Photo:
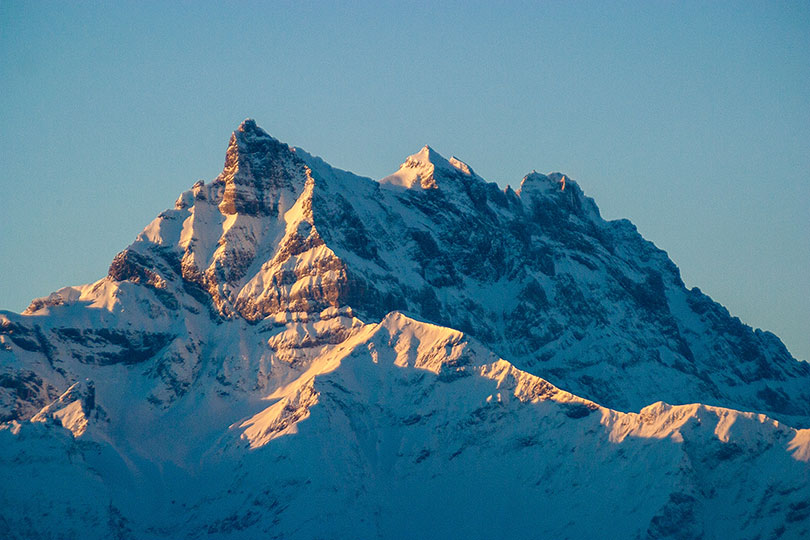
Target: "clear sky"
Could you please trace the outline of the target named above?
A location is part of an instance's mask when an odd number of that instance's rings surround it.
[[[689,286],[698,286],[747,323],[778,334],[796,357],[810,360],[810,2],[347,2],[337,9],[336,2],[44,2],[3,0],[0,11],[0,309],[23,310],[30,300],[67,285],[91,282],[103,276],[111,260],[155,216],[198,179],[210,180],[220,172],[230,132],[246,117],[252,117],[273,136],[323,157],[332,164],[377,179],[394,171],[406,156],[428,143],[445,156],[457,155],[488,180],[515,186],[530,170],[567,172],[598,203],[605,218],[631,218],[645,237],[670,253]]]

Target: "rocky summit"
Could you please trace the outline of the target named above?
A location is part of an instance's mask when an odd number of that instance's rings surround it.
[[[198,182],[143,230],[112,262],[105,277],[92,284],[68,287],[33,301],[23,314],[0,311],[0,536],[6,538],[685,538],[803,538],[810,534],[810,366],[793,358],[775,335],[748,327],[696,288],[686,288],[674,263],[627,220],[607,221],[575,181],[560,173],[526,175],[517,191],[488,182],[457,158],[446,159],[428,145],[407,158],[395,173],[377,181],[334,168],[319,158],[277,141],[248,119],[231,136],[222,173],[210,183]]]

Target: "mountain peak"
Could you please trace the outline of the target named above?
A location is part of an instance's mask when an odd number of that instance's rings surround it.
[[[258,126],[255,120],[251,118],[245,118],[233,133],[234,137],[241,140],[255,139],[258,138],[265,139],[270,139],[279,142],[268,134],[265,130]]]
[[[531,191],[537,192],[542,191],[546,193],[572,191],[581,191],[576,183],[566,175],[558,172],[546,174],[539,173],[535,170],[526,175],[521,182],[518,194]]]
[[[446,159],[434,149],[430,146],[426,144],[417,153],[413,154],[407,158],[406,163],[412,161],[425,164],[430,163],[434,164],[437,162],[442,163],[446,162]]]
[[[246,118],[240,125],[238,129],[241,131],[254,130],[259,129],[256,122],[254,118]]]
[[[592,199],[586,196],[578,184],[567,175],[557,172],[545,174],[539,173],[534,170],[523,178],[517,193],[523,202],[530,207],[547,215],[553,215],[559,213],[576,215],[588,221],[597,221],[601,219],[598,207]]]
[[[426,143],[420,150],[420,151],[407,157],[405,162],[399,168],[418,168],[432,166],[435,168],[444,168],[451,167],[449,162],[444,157]]]
[[[256,124],[255,120],[247,117],[231,135],[227,151],[223,171],[217,179],[227,185],[221,207],[223,213],[230,214],[240,212],[255,213],[271,210],[267,200],[269,192],[285,188],[296,191],[296,186],[301,187],[304,183],[292,181],[294,176],[301,176],[304,165],[289,147],[271,136]]]
[[[379,183],[398,185],[411,189],[417,187],[424,189],[437,189],[445,182],[437,181],[437,176],[447,179],[462,176],[471,177],[475,176],[473,171],[467,164],[452,156],[449,161],[430,146],[426,144],[418,152],[407,157],[396,173],[382,179]]]

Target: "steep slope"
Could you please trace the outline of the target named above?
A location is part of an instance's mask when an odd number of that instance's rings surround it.
[[[810,526],[807,483],[810,437],[804,427],[810,426],[810,367],[792,358],[775,335],[748,328],[698,290],[686,290],[673,263],[624,220],[606,222],[575,182],[559,174],[526,176],[518,192],[485,182],[466,164],[425,147],[379,183],[335,168],[300,149],[287,147],[247,120],[231,136],[223,172],[212,183],[196,183],[113,260],[107,276],[93,284],[65,288],[33,302],[23,314],[0,312],[0,481],[0,537],[168,537],[186,536],[367,537],[457,536],[582,537],[597,527],[615,537],[720,537],[731,524],[747,537],[802,537]],[[410,511],[430,529],[408,529]]]

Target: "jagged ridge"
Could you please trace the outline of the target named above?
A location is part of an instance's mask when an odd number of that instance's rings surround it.
[[[457,158],[446,160],[427,146],[379,183],[334,168],[303,150],[282,145],[247,119],[231,137],[222,174],[210,183],[197,182],[116,257],[104,279],[35,300],[23,315],[0,312],[0,405],[5,428],[4,485],[16,485],[40,465],[81,490],[108,494],[89,504],[32,485],[8,491],[1,505],[8,532],[22,530],[43,503],[56,509],[37,531],[55,531],[71,512],[108,525],[98,535],[256,534],[308,537],[315,534],[311,500],[327,500],[331,509],[316,519],[336,535],[398,536],[397,507],[422,500],[426,490],[452,490],[457,516],[437,515],[433,504],[416,503],[416,511],[443,531],[483,531],[507,510],[468,497],[486,485],[503,485],[516,532],[534,524],[540,536],[584,536],[596,526],[622,536],[721,536],[721,530],[703,517],[712,513],[733,524],[745,519],[746,534],[805,534],[808,518],[804,483],[810,436],[764,416],[694,403],[702,402],[764,413],[798,427],[808,426],[808,367],[792,359],[776,336],[747,328],[698,290],[687,290],[667,255],[642,238],[628,221],[605,222],[574,180],[560,174],[527,174],[517,192],[488,183]],[[590,507],[586,485],[594,478],[625,493],[614,502]],[[526,500],[554,507],[567,502],[538,523]],[[632,497],[641,469],[659,476]],[[347,512],[359,495],[373,514]],[[131,483],[131,494],[109,491],[121,478]],[[171,509],[170,496],[185,505],[182,522]],[[755,514],[743,497],[773,511]],[[168,478],[152,474],[153,467],[176,469]],[[260,473],[270,462],[274,481],[268,485]],[[480,463],[497,463],[492,472],[480,476]],[[775,471],[762,481],[754,467]],[[199,471],[212,481],[198,486]],[[581,528],[565,521],[577,515]],[[165,483],[177,486],[158,496]]]

